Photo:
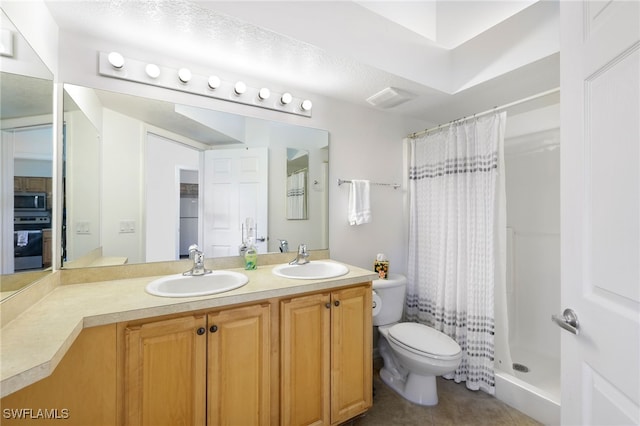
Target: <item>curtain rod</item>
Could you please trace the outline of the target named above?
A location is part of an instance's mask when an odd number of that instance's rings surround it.
[[[539,93],[523,99],[499,106],[493,108],[471,116],[465,117],[458,119],[439,125],[438,126],[409,134],[407,137],[413,139],[431,132],[442,128],[450,125],[456,122],[464,121],[486,115],[499,110],[503,110],[529,101],[555,93],[560,91],[559,87],[543,92]]]

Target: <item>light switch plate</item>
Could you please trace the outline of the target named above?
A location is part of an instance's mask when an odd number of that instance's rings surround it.
[[[86,234],[90,234],[90,222],[88,221],[77,221],[76,224],[76,234],[81,234],[79,235]]]
[[[120,227],[119,232],[122,233],[134,233],[135,231],[135,221],[131,220],[122,220],[124,221],[120,221]]]

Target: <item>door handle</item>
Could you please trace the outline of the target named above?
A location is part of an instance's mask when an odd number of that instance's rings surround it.
[[[579,333],[579,324],[577,316],[575,312],[572,309],[568,308],[563,311],[562,316],[556,315],[552,315],[552,321],[564,329],[576,335],[580,334]]]

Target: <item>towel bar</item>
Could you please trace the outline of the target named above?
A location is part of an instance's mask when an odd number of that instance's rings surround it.
[[[369,184],[377,186],[391,186],[395,189],[399,188],[401,186],[400,184],[392,183],[380,183],[372,182]],[[351,180],[337,179],[338,186],[342,185],[344,183],[352,183],[352,181]]]

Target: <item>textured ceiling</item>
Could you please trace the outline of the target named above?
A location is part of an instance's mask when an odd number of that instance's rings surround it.
[[[437,3],[402,1],[359,2],[349,1],[144,1],[110,0],[82,1],[72,0],[58,1],[44,0],[62,31],[131,46],[137,51],[162,51],[165,59],[203,67],[265,84],[275,91],[298,89],[366,106],[368,97],[387,87],[397,88],[411,95],[411,100],[388,110],[435,123],[449,121],[559,86],[557,40],[548,40],[535,32],[540,23],[557,19],[557,2],[511,1],[441,1]],[[420,19],[407,20],[422,5],[422,13],[431,12],[433,16],[424,16],[424,21],[435,24],[437,29],[420,31]],[[529,43],[519,50],[515,42]],[[540,50],[536,46],[544,43],[551,46]]]
[[[46,115],[52,113],[53,99],[52,85],[50,80],[35,78],[17,74],[2,73],[0,80],[0,115],[3,120],[32,116]]]

